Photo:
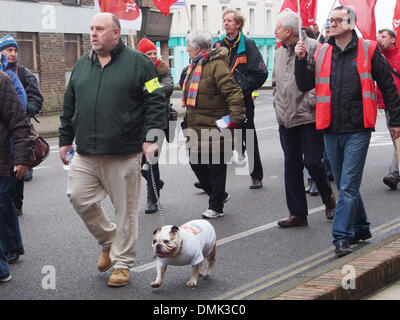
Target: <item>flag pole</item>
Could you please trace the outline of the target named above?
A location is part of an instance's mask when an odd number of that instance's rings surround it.
[[[135,45],[133,35],[133,31],[130,27],[129,31],[129,35],[130,43],[132,48],[135,49]]]
[[[327,18],[324,23],[323,28],[320,32],[319,37],[318,35],[317,41],[319,41],[322,35],[322,32],[326,30],[325,29],[327,25],[328,18],[329,18],[336,4],[336,1],[338,0],[334,0],[329,13]]]
[[[185,5],[185,9],[189,25],[191,32],[193,32],[192,27],[191,21],[190,17],[189,12],[186,1],[185,0],[183,1]]]
[[[298,23],[299,31],[299,38],[301,41],[302,37],[302,28],[301,30],[302,25],[301,14],[300,0],[297,0],[298,6],[298,17],[299,19]]]

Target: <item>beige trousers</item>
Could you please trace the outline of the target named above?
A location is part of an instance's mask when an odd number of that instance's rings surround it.
[[[114,263],[114,268],[131,268],[135,259],[138,237],[138,219],[141,184],[140,168],[141,164],[141,153],[127,156],[99,155],[81,155],[75,153],[68,175],[67,194],[74,208],[84,222],[91,233],[103,248],[111,247],[111,258]],[[105,213],[100,203],[108,194],[115,209],[115,223],[111,222]]]

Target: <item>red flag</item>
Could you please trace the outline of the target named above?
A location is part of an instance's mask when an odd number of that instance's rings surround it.
[[[170,7],[178,0],[153,0],[153,1],[159,10],[166,16],[170,13]]]
[[[119,18],[122,28],[126,28],[136,30],[140,30],[142,17],[141,16],[141,11],[137,4],[132,0],[95,0],[95,8],[103,12],[109,12],[115,14]]]
[[[396,44],[400,47],[400,0],[397,0],[396,2],[394,14],[393,21],[393,29],[396,34],[397,38]]]
[[[357,26],[359,30],[365,39],[376,40],[376,26],[375,15],[374,11],[377,0],[339,0],[340,5],[349,6],[355,9],[355,12],[357,16]]]
[[[316,18],[317,0],[300,0],[300,13],[302,21],[302,26],[304,27],[308,27],[314,25],[316,22]],[[297,0],[284,0],[280,12],[287,8],[297,13],[298,11],[298,5]]]

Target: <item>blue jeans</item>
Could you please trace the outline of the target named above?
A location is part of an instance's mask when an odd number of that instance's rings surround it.
[[[17,179],[13,171],[13,167],[10,170],[10,176],[0,177],[0,236],[2,245],[2,249],[6,252],[11,252],[16,251],[23,248],[20,230],[19,225],[18,218],[13,200],[13,195],[17,181]]]
[[[371,131],[364,131],[355,133],[333,134],[329,133],[324,135],[326,150],[330,163],[332,171],[339,193],[339,195],[334,217],[332,229],[333,240],[333,244],[343,240],[350,243],[356,232],[369,230],[369,224],[363,202],[359,191],[360,187],[371,135]]]
[[[5,278],[9,275],[10,271],[6,256],[5,255],[4,253],[1,238],[0,241],[0,278]]]

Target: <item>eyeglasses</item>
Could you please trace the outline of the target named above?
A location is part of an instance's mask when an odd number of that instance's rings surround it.
[[[344,20],[343,18],[331,18],[327,20],[332,24],[334,22],[337,24],[341,24]]]

